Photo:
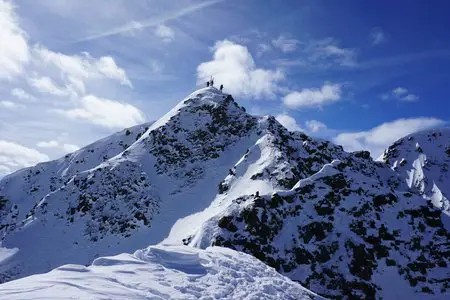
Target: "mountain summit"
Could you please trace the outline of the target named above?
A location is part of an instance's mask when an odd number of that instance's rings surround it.
[[[341,146],[297,132],[290,132],[272,117],[257,117],[249,115],[232,97],[211,86],[192,93],[159,120],[124,130],[57,160],[19,171],[0,180],[0,223],[2,242],[1,281],[7,281],[33,274],[45,272],[66,263],[87,265],[100,256],[129,252],[157,243],[207,249],[211,246],[226,247],[249,254],[316,293],[330,298],[377,298],[392,299],[400,296],[418,299],[431,295],[441,300],[449,293],[449,232],[448,197],[450,182],[447,173],[450,147],[448,129],[424,132],[404,138],[387,149],[381,161],[373,161],[366,151],[346,153]]]
[[[264,121],[249,115],[231,97],[212,87],[199,90],[189,96],[158,121],[127,129],[83,148],[58,160],[40,164],[34,167],[21,170],[0,180],[0,224],[3,248],[20,250],[3,263],[2,281],[49,270],[67,262],[87,264],[100,255],[108,255],[123,251],[131,251],[161,240],[167,235],[172,224],[178,219],[207,207],[218,190],[216,182],[220,182],[228,173],[229,169],[258,138],[262,134]]]
[[[397,141],[386,150],[380,159],[390,166],[405,179],[409,188],[414,190],[420,194],[426,199],[431,201],[436,206],[441,208],[443,212],[450,216],[450,204],[447,197],[450,195],[450,174],[449,170],[450,160],[450,128],[441,128],[443,129],[428,130],[412,134]]]

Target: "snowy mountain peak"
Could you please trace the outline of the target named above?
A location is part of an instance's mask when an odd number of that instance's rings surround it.
[[[176,115],[181,113],[185,111],[195,111],[195,107],[196,108],[203,106],[217,107],[224,104],[232,99],[231,95],[220,92],[217,88],[213,87],[206,87],[208,88],[203,88],[191,93],[188,97],[184,99],[175,106],[167,113],[157,121],[153,125],[149,130],[153,130],[166,124],[171,119]]]
[[[426,130],[425,130],[411,134],[402,138],[395,142],[387,149],[385,151],[381,159],[389,164],[393,164],[395,159],[398,158],[398,154],[407,154],[405,152],[427,153],[439,159],[446,159],[450,158],[450,127]]]
[[[425,199],[429,200],[437,207],[442,209],[446,214],[450,215],[450,204],[449,200],[450,194],[450,173],[449,169],[450,161],[450,128],[442,128],[423,131],[409,135],[397,141],[386,150],[383,155],[382,160],[387,164],[402,177],[410,188],[419,192]]]
[[[0,232],[2,240],[0,251],[0,282],[47,271],[66,263],[87,265],[95,261],[91,268],[95,270],[112,261],[96,257],[134,251],[162,241],[181,248],[172,249],[150,248],[136,253],[138,259],[167,266],[169,259],[174,261],[170,269],[188,268],[202,269],[203,261],[196,259],[209,251],[186,250],[185,245],[197,248],[220,246],[248,253],[295,281],[323,296],[332,297],[392,299],[398,297],[421,298],[432,293],[439,299],[448,292],[448,250],[449,230],[448,200],[450,181],[447,171],[450,157],[449,129],[422,132],[399,140],[384,153],[383,161],[374,161],[366,150],[347,154],[341,146],[297,132],[289,132],[273,116],[259,117],[251,116],[231,96],[209,86],[192,93],[156,122],[130,128],[88,146],[62,158],[11,174],[0,181]]]
[[[0,181],[0,230],[3,247],[21,249],[6,261],[0,280],[5,280],[34,273],[47,271],[52,267],[69,262],[86,264],[100,254],[106,255],[122,251],[130,251],[161,240],[167,235],[171,226],[177,219],[206,208],[219,190],[218,185],[228,174],[229,170],[264,133],[260,126],[259,119],[249,115],[230,96],[210,87],[195,92],[181,102],[167,114],[155,123],[125,130],[84,148],[59,160],[46,163],[14,173]],[[60,241],[55,249],[52,242],[55,238]]]

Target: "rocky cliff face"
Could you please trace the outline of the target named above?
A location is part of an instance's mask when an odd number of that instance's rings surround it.
[[[446,195],[442,190],[448,186],[446,166],[448,160],[446,150],[450,145],[444,130],[423,132],[398,141],[386,151],[384,162],[373,161],[368,152],[347,153],[336,147],[329,158],[332,162],[318,160],[319,169],[313,169],[298,177],[299,181],[288,191],[273,190],[264,192],[239,189],[239,179],[234,183],[240,192],[232,192],[216,199],[210,207],[201,213],[178,222],[174,227],[167,241],[172,243],[184,233],[183,243],[202,248],[211,245],[223,246],[251,254],[306,287],[324,296],[334,298],[384,298],[407,297],[418,299],[433,295],[439,299],[449,294],[450,274],[448,266],[450,253],[448,208],[445,203]],[[313,158],[315,151],[304,147],[309,144],[295,141],[296,146],[290,153],[308,152],[307,160]],[[418,140],[423,149],[415,146],[412,151],[406,151],[398,147],[406,141]],[[408,157],[412,163],[413,170],[406,170],[405,158],[400,169],[394,157]],[[308,170],[300,160],[295,164]],[[250,181],[245,186],[258,186]],[[425,188],[433,181],[433,188]],[[437,181],[442,188],[437,192]],[[195,230],[186,230],[189,224]],[[262,180],[271,180],[269,175]],[[239,163],[245,165],[245,158]],[[428,152],[428,160],[423,157]]]
[[[401,295],[420,299],[430,294],[443,295],[448,293],[449,236],[441,218],[447,217],[437,208],[412,191],[385,165],[371,161],[367,153],[361,152],[326,165],[316,174],[299,182],[291,191],[275,193],[269,196],[249,195],[234,199],[227,209],[210,218],[204,225],[208,230],[201,229],[193,241],[201,240],[200,247],[209,244],[227,247],[253,255],[292,279],[298,281],[311,290],[328,297],[385,298],[390,299]]]

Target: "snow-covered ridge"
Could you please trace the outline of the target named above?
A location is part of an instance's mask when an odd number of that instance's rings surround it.
[[[313,139],[303,134],[289,132],[272,117],[261,120],[265,123],[267,133],[258,140],[253,146],[249,148],[241,158],[230,170],[228,175],[219,185],[219,192],[215,197],[209,207],[202,211],[179,220],[173,226],[169,235],[163,242],[170,243],[177,243],[184,239],[184,244],[190,244],[191,246],[206,247],[204,236],[211,234],[208,220],[217,220],[223,214],[237,204],[241,207],[245,207],[249,203],[243,200],[248,196],[261,195],[271,195],[276,192],[289,191],[300,180],[309,177],[321,169],[323,165],[330,162],[335,158],[341,158],[347,155],[341,147],[320,139]],[[196,234],[203,231],[206,235]]]
[[[450,150],[446,129],[439,133],[431,131],[407,137],[387,150],[385,161],[373,161],[367,151],[347,153],[341,147],[324,140],[312,138],[300,132],[290,132],[270,116],[261,118],[249,115],[231,96],[210,87],[192,93],[161,119],[138,130],[124,131],[115,143],[126,145],[104,160],[98,157],[112,145],[103,143],[93,152],[86,148],[79,151],[86,167],[80,168],[81,156],[61,158],[60,163],[50,162],[12,175],[0,182],[0,229],[5,260],[0,259],[0,282],[46,271],[67,263],[87,265],[99,257],[136,250],[161,241],[166,244],[206,249],[213,245],[230,248],[250,254],[316,293],[331,297],[395,299],[401,296],[419,300],[431,295],[442,300],[449,291],[445,278],[450,277],[448,270],[448,218],[445,204],[449,179],[446,172]],[[171,272],[188,265],[195,265],[194,272],[201,270],[195,250],[162,250],[158,247],[136,252],[139,260],[158,259]],[[102,268],[101,264],[109,265],[109,258],[95,260],[93,269]],[[121,140],[130,138],[130,143]]]
[[[309,154],[304,150],[297,152],[298,144],[274,118],[259,118],[251,116],[229,96],[211,87],[195,92],[181,102],[168,114],[154,123],[141,126],[139,130],[129,129],[78,151],[57,161],[46,163],[15,173],[0,181],[0,230],[3,248],[20,249],[9,259],[7,264],[0,265],[0,282],[39,272],[44,272],[65,263],[87,264],[100,255],[111,255],[118,252],[129,252],[163,240],[176,220],[203,210],[221,193],[220,185],[233,168],[260,139],[269,134],[273,142],[263,146],[280,150],[263,149],[264,153],[278,152],[277,161],[263,162],[270,187],[277,189],[285,189],[320,166],[320,161],[329,161],[331,152],[340,150],[322,142],[316,143],[310,139],[317,160],[308,160],[306,169],[296,165],[296,160]],[[284,159],[283,151],[288,151],[289,161],[288,165],[277,164]],[[331,149],[323,154],[314,149],[318,146]],[[247,173],[251,178],[264,175]],[[57,245],[53,245],[53,240],[58,240]],[[269,160],[276,157],[268,156]]]
[[[449,292],[446,282],[449,277],[448,267],[449,261],[448,250],[450,235],[444,224],[449,218],[426,201],[385,164],[372,161],[369,153],[357,152],[327,164],[312,176],[301,180],[291,190],[267,195],[252,194],[229,200],[230,205],[222,209],[208,209],[212,212],[195,233],[186,228],[183,243],[202,248],[213,245],[226,247],[251,254],[314,292],[327,297],[394,299],[400,297],[411,299],[423,299],[433,295],[434,299],[445,299]],[[175,225],[177,232],[170,235],[168,241],[175,242],[171,236],[179,237],[188,224],[184,220],[184,226]]]
[[[154,122],[150,122],[125,129],[112,135],[86,146],[57,160],[38,164],[37,166],[22,169],[6,176],[0,180],[0,197],[8,195],[10,202],[6,205],[16,204],[21,206],[20,214],[16,217],[20,219],[24,217],[23,212],[28,212],[36,202],[29,199],[40,199],[49,193],[54,191],[68,180],[74,175],[95,167],[113,157],[121,153],[142,136]]]
[[[221,104],[226,97],[230,96],[229,94],[225,94],[221,92],[217,89],[213,87],[206,88],[200,89],[192,93],[186,98],[173,107],[173,108],[151,126],[150,131],[154,130],[166,124],[184,108],[188,107],[193,108],[206,105],[214,106],[215,107]]]
[[[112,257],[97,258],[90,267],[79,265],[68,265],[62,266],[46,274],[32,276],[0,285],[0,299],[159,299],[267,299],[318,300],[322,298],[307,290],[298,284],[281,275],[271,268],[249,255],[224,248],[214,247],[203,250],[187,247],[154,246],[138,251],[133,254],[122,254]]]
[[[450,128],[443,128],[439,129],[428,130],[409,135],[395,142],[392,146],[388,148],[380,159],[391,166],[393,170],[400,174],[400,176],[404,177],[409,187],[416,190],[423,195],[424,199],[431,200],[434,205],[450,216],[450,204],[449,200],[450,194],[450,173],[449,169],[450,161]]]

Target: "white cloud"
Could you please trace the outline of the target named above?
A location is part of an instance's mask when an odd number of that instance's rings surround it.
[[[86,86],[83,80],[79,78],[69,75],[67,78],[68,83],[66,83],[66,87],[69,92],[78,95],[84,95],[86,92]]]
[[[32,48],[34,63],[42,68],[46,68],[51,67],[55,68],[60,72],[60,76],[69,83],[76,84],[80,89],[80,84],[89,79],[100,79],[105,78],[117,81],[126,86],[133,87],[125,72],[122,68],[118,67],[114,59],[109,56],[103,56],[97,59],[90,56],[90,54],[85,52],[82,56],[74,55],[69,56],[61,53],[54,52],[40,46],[36,46]]]
[[[297,120],[293,117],[285,113],[276,116],[277,121],[286,128],[291,131],[301,131],[313,135],[318,135],[322,136],[324,135],[328,135],[336,131],[330,129],[323,123],[319,121],[315,120],[308,120],[304,122],[304,126],[301,126]]]
[[[402,101],[409,102],[414,102],[418,100],[420,98],[417,95],[413,94],[409,94],[401,98]]]
[[[270,115],[270,113],[268,107],[264,107],[257,105],[251,105],[246,108],[248,113],[254,116],[263,116]]]
[[[80,149],[81,148],[77,145],[71,144],[64,144],[63,143],[62,148],[66,153],[71,153],[76,151]]]
[[[175,37],[175,33],[174,30],[167,26],[162,24],[161,24],[157,26],[155,30],[155,34],[159,37],[162,38],[163,42],[164,42],[168,43],[173,41]]]
[[[143,24],[141,22],[132,20],[133,21],[128,22],[124,27],[128,27],[130,29],[127,31],[125,31],[119,34],[126,36],[130,36],[134,37],[135,36],[145,28]]]
[[[12,169],[4,165],[1,165],[0,163],[0,178],[12,172]]]
[[[21,100],[34,100],[34,97],[22,89],[18,88],[13,88],[15,89],[11,90],[11,95]]]
[[[409,92],[407,88],[402,87],[398,87],[394,89],[389,93],[382,94],[381,97],[383,100],[387,100],[393,98],[401,101],[408,102],[414,102],[420,99],[419,98],[418,96]]]
[[[277,83],[284,78],[283,71],[277,70],[269,70],[256,67],[255,63],[252,56],[246,47],[227,40],[217,42],[214,48],[214,55],[212,61],[201,63],[197,68],[197,81],[199,85],[204,85],[204,82],[213,76],[217,84],[223,84],[226,91],[238,96],[257,97],[273,97],[275,92],[278,88]]]
[[[323,123],[319,121],[315,120],[307,120],[305,123],[308,132],[310,132],[315,133],[326,130],[328,129],[326,125]]]
[[[321,67],[328,67],[332,65],[337,65],[345,67],[354,67],[358,65],[356,60],[357,54],[355,49],[347,48],[341,48],[338,44],[334,39],[330,38],[326,38],[321,40],[309,42],[304,50],[307,55],[308,53],[308,59],[310,63],[317,65]]]
[[[14,11],[13,2],[0,0],[0,76],[0,80],[4,79],[9,80],[23,72],[23,65],[29,61],[29,50],[26,35],[20,27],[18,23],[18,19]]]
[[[26,78],[34,78],[28,81],[33,87],[37,88],[40,92],[47,93],[58,96],[66,96],[71,95],[75,92],[82,95],[85,93],[85,83],[93,80],[106,79],[117,81],[126,86],[133,87],[125,72],[122,68],[118,67],[114,59],[109,56],[103,56],[97,59],[92,57],[87,53],[80,55],[67,55],[49,50],[43,46],[37,45],[30,47],[27,42],[26,35],[20,27],[12,4],[8,1],[0,1],[0,40],[0,79],[9,79],[15,76],[22,75]],[[12,92],[14,96],[20,99],[33,99],[23,89],[14,89]]]
[[[15,12],[19,13],[24,12],[28,18],[28,7],[22,5],[20,10],[15,10],[16,1],[0,0],[0,82],[4,80],[8,81],[0,87],[3,99],[0,99],[0,139],[20,142],[26,148],[31,145],[28,152],[41,159],[24,161],[20,157],[12,159],[9,157],[21,149],[10,145],[11,153],[5,154],[5,149],[1,150],[0,173],[13,171],[36,162],[79,148],[76,144],[84,144],[95,140],[120,127],[144,121],[142,113],[134,106],[109,100],[103,98],[117,97],[117,99],[130,99],[121,92],[132,84],[125,70],[120,66],[119,61],[108,54],[92,55],[85,53],[72,54],[79,48],[65,47],[63,52],[54,51],[41,44],[39,38],[48,34],[34,30],[30,39],[20,26],[25,19],[20,19]],[[59,146],[39,144],[45,148],[39,148],[35,145],[41,141],[49,141],[55,139]],[[67,132],[72,136],[70,140],[62,137],[55,138],[61,130]],[[58,108],[63,115],[48,117],[53,108]],[[27,25],[36,25],[40,19],[26,19]],[[82,119],[90,121],[81,123],[67,117],[71,112],[73,119]],[[123,53],[121,46],[112,53]],[[104,105],[95,105],[91,97]],[[25,111],[11,111],[26,107]],[[108,126],[108,130],[94,124]],[[61,101],[60,97],[65,99],[71,101]],[[72,28],[74,24],[65,24]],[[77,116],[76,112],[82,115]]]
[[[393,94],[397,96],[401,96],[409,92],[408,91],[406,88],[402,87],[398,87],[396,88],[392,91]]]
[[[80,149],[81,148],[77,145],[71,144],[67,144],[65,143],[61,144],[57,141],[55,140],[51,140],[49,141],[41,141],[36,144],[38,147],[43,148],[56,149],[61,150],[65,153],[71,153],[76,151]]]
[[[67,96],[71,93],[67,89],[56,85],[51,78],[47,77],[41,77],[39,78],[33,78],[29,79],[29,82],[31,86],[32,86],[41,93],[54,95],[57,96]]]
[[[348,151],[369,150],[374,158],[380,156],[387,147],[397,140],[409,134],[425,129],[443,125],[445,122],[439,119],[422,117],[422,118],[399,119],[391,122],[387,122],[367,131],[344,133],[339,134],[334,140],[335,143],[340,144]]]
[[[390,96],[388,93],[383,93],[385,94],[381,94],[380,97],[382,100],[389,100]]]
[[[0,101],[0,106],[6,108],[6,109],[15,110],[25,109],[26,108],[25,106],[21,104],[17,104],[13,102],[4,100],[6,101]]]
[[[261,57],[263,54],[272,50],[272,47],[268,44],[262,43],[257,46],[257,57]]]
[[[299,45],[299,41],[295,39],[286,37],[287,36],[281,35],[276,39],[272,40],[272,44],[277,48],[281,50],[282,52],[286,53],[295,51],[297,48],[298,43]]]
[[[130,127],[144,122],[145,120],[143,113],[139,109],[132,105],[124,103],[122,103],[112,100],[100,98],[93,95],[87,95],[80,100],[80,106],[81,107],[67,110],[53,110],[56,112],[74,119],[84,119],[94,124],[110,128],[119,128]]]
[[[163,13],[156,17],[141,21],[134,21],[130,22],[125,25],[108,30],[100,33],[84,37],[76,42],[83,42],[116,35],[123,34],[128,32],[156,26],[163,24],[171,20],[174,20],[179,18],[196,12],[203,9],[221,2],[226,0],[208,0],[206,1],[198,2],[185,7],[179,8],[175,11],[171,11]]]
[[[158,61],[154,60],[150,60],[148,63],[151,70],[153,74],[161,74],[163,72],[164,68],[164,64]]]
[[[4,140],[0,140],[0,176],[5,175],[14,169],[32,166],[40,162],[47,161],[50,159],[47,155],[40,152],[35,149],[26,147],[22,145],[18,144],[14,142]]]
[[[49,140],[51,141],[41,141],[36,144],[38,147],[43,148],[57,148],[59,147],[59,143],[58,142],[54,140]]]
[[[304,131],[306,130],[302,129],[295,119],[287,114],[280,114],[276,116],[276,120],[287,129],[290,131]]]
[[[386,42],[387,40],[387,38],[385,34],[381,28],[380,27],[377,27],[373,28],[370,34],[370,38],[373,45],[378,45]]]
[[[103,75],[107,78],[119,81],[122,84],[127,86],[132,87],[132,85],[125,72],[122,68],[119,68],[112,57],[108,56],[104,56],[98,59],[91,67],[90,71],[94,74],[98,73]],[[91,60],[94,58],[88,56]]]
[[[324,69],[334,66],[339,66],[349,68],[358,66],[356,49],[340,47],[337,41],[332,38],[327,38],[320,40],[313,40],[306,42],[297,42],[297,52],[302,55],[296,59],[292,60],[281,59],[275,60],[275,63],[282,66],[293,66],[312,67]]]
[[[330,84],[326,83],[320,88],[311,88],[303,89],[300,91],[291,92],[283,98],[284,105],[288,107],[293,109],[306,107],[320,107],[324,105],[333,103],[339,101],[341,97],[341,85],[337,84]]]
[[[357,65],[356,60],[356,54],[355,50],[351,49],[342,48],[335,44],[333,40],[328,40],[328,39],[321,42],[317,48],[317,52],[313,56],[313,60],[327,59],[331,59],[336,61],[339,65],[347,67],[352,67]]]

